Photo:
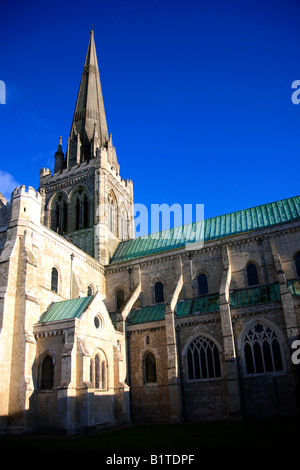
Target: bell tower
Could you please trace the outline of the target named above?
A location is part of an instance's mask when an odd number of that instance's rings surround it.
[[[112,141],[112,136],[108,132],[94,37],[95,32],[91,31],[68,142],[66,151],[64,154],[61,136],[55,156],[54,172],[44,168],[40,170],[40,179],[39,190],[42,195],[43,201],[42,221],[45,225],[66,238],[103,264],[107,264],[116,247],[120,241],[134,237],[133,185],[131,180],[121,178],[119,165],[115,148]]]

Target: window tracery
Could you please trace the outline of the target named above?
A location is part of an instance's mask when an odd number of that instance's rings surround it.
[[[245,369],[247,374],[261,374],[269,372],[279,371],[283,370],[283,363],[281,347],[279,340],[274,330],[270,328],[267,324],[261,322],[257,322],[249,328],[244,337],[243,344],[243,351],[245,363]]]
[[[216,378],[221,376],[220,360],[218,347],[216,345],[209,337],[199,336],[192,341],[188,349],[187,356],[188,380],[199,380],[211,378]]]

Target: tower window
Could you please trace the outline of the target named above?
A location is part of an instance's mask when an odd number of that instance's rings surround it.
[[[124,238],[124,216],[123,211],[121,211],[119,223],[119,236],[120,240],[123,240]]]
[[[68,207],[67,202],[62,194],[58,194],[58,195],[55,200],[53,212],[52,217],[51,228],[57,233],[62,234],[60,235],[67,233],[68,223]]]
[[[116,206],[115,199],[112,193],[111,192],[108,196],[108,225],[109,231],[116,235]]]
[[[189,347],[187,355],[188,376],[189,380],[199,380],[211,378],[216,378],[221,376],[220,361],[219,355],[219,351],[216,345],[212,340],[204,336],[200,336],[193,340]]]
[[[60,208],[58,202],[55,207],[55,232],[59,233],[60,221]]]
[[[87,289],[87,296],[92,296],[93,294],[93,289],[91,285],[89,285]]]
[[[41,389],[44,390],[50,390],[53,388],[54,376],[54,368],[53,361],[51,356],[47,354],[43,360],[41,367]]]
[[[119,239],[121,240],[125,240],[127,236],[127,220],[126,211],[123,206],[122,208],[119,216]]]
[[[87,228],[88,226],[88,216],[89,212],[88,207],[88,200],[86,194],[85,194],[83,198],[83,228]]]
[[[76,198],[76,225],[75,223],[76,230],[80,229],[80,203],[79,198]]]
[[[208,293],[208,287],[207,276],[203,273],[201,273],[197,278],[198,289],[198,293],[199,295],[203,295]]]
[[[86,192],[81,189],[79,189],[76,196],[75,203],[75,230],[79,230],[90,227],[89,226],[89,203],[88,198]]]
[[[67,233],[67,224],[68,210],[66,201],[64,201],[62,211],[63,216],[62,227],[62,234]]]
[[[154,354],[150,352],[148,352],[144,357],[144,382],[147,383],[156,383],[157,381],[156,368],[156,362]]]
[[[58,270],[54,267],[52,268],[51,277],[51,290],[54,292],[58,293],[58,281],[59,277],[58,274]]]
[[[259,283],[257,268],[256,268],[255,264],[251,263],[249,263],[247,267],[247,274],[248,286],[252,286],[260,284]]]
[[[156,282],[154,286],[154,291],[155,303],[159,303],[164,302],[164,291],[162,282]]]

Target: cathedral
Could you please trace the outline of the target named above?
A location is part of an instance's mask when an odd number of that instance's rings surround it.
[[[68,142],[64,153],[61,138],[54,156],[54,171],[44,168],[40,170],[39,188],[20,186],[14,190],[9,201],[0,193],[0,387],[0,433],[35,432],[59,432],[71,434],[141,422],[161,422],[237,420],[278,416],[295,416],[299,411],[299,369],[292,359],[293,343],[300,338],[300,195],[151,234],[135,238],[134,219],[133,182],[121,178],[116,149],[108,132],[93,31],[91,31]],[[186,234],[191,231],[201,234],[202,244],[197,237],[187,243]]]

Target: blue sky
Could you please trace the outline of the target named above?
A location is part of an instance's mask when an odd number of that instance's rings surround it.
[[[300,79],[299,34],[300,2],[290,0],[214,0],[156,1],[111,0],[59,2],[55,1],[11,1],[1,5],[0,30],[0,79],[6,83],[6,105],[0,105],[0,186],[7,195],[18,183],[38,187],[40,167],[52,168],[60,135],[63,139],[63,148],[65,152],[92,23],[94,31],[108,126],[116,148],[122,176],[133,180],[135,202],[142,204],[204,204],[205,218],[281,199],[299,194],[300,116],[300,106],[292,103],[292,81]]]

